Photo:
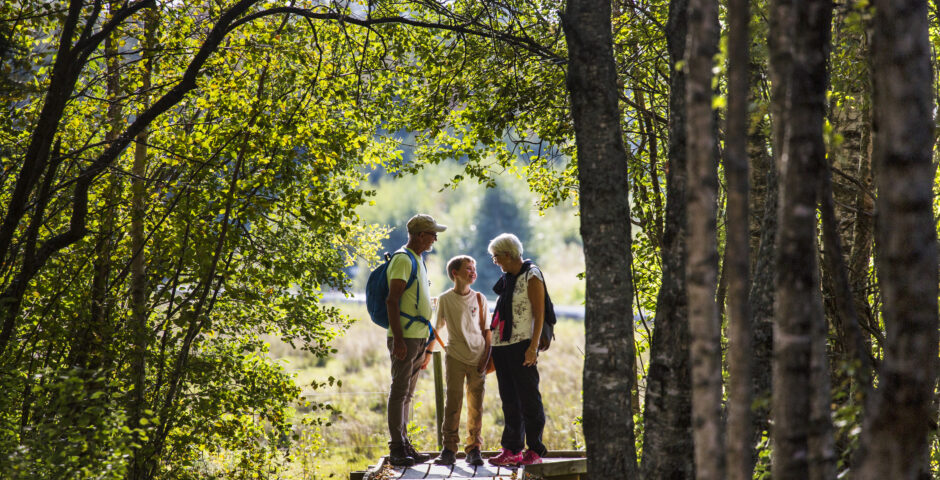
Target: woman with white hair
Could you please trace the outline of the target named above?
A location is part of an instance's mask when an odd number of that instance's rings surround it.
[[[505,422],[501,440],[501,452],[488,461],[495,465],[525,465],[541,463],[547,450],[542,441],[545,417],[539,386],[539,374],[536,366],[540,335],[543,327],[545,311],[545,288],[542,273],[533,262],[522,258],[523,247],[519,239],[513,234],[504,233],[493,239],[487,247],[494,262],[504,273],[492,290],[499,295],[490,328],[493,332],[492,355]]]

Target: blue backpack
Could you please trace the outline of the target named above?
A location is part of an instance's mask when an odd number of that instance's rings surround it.
[[[407,254],[411,261],[411,272],[405,290],[411,287],[417,279],[417,260],[411,252],[403,248],[396,251],[392,254],[385,252],[385,262],[372,271],[368,278],[366,288],[366,306],[372,322],[384,328],[389,328],[389,322],[386,302],[389,292],[387,270],[393,257],[400,254]],[[433,327],[429,320],[419,315],[413,316],[400,312],[400,316],[409,319],[404,329],[409,328],[413,322],[420,321],[428,326],[430,333],[428,343],[434,338]],[[420,283],[417,287],[416,298],[420,298]],[[418,310],[417,299],[414,311]]]

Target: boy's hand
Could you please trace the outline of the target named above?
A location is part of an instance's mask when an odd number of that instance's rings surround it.
[[[432,352],[426,350],[425,353],[420,369],[422,370],[426,369],[432,357]]]
[[[488,357],[483,357],[478,363],[477,371],[482,374],[486,372],[486,370],[488,362]]]

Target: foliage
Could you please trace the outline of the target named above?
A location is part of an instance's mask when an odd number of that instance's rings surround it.
[[[450,287],[443,270],[447,257],[472,252],[482,273],[477,288],[485,292],[497,272],[482,249],[493,234],[512,229],[546,272],[556,304],[578,304],[584,299],[583,260],[574,207],[579,205],[574,136],[565,82],[567,53],[554,1],[273,2],[257,0],[210,2],[82,2],[15,0],[0,7],[0,208],[0,476],[7,478],[147,478],[248,477],[258,471],[315,474],[320,453],[337,451],[326,439],[341,431],[365,446],[381,442],[372,426],[345,429],[339,413],[317,400],[317,391],[334,388],[307,374],[357,378],[363,370],[383,364],[384,354],[356,333],[341,340],[349,321],[338,308],[322,303],[323,291],[357,291],[355,276],[387,250],[405,243],[401,226],[414,211],[427,211],[449,226],[429,258],[434,293]],[[666,178],[669,167],[669,74],[673,67],[665,54],[669,1],[617,3],[613,27],[630,185],[635,306],[650,321],[660,285]],[[872,14],[867,1],[840,3],[845,15],[830,60],[830,109],[867,105],[868,59],[863,40]],[[884,325],[874,264],[863,275],[874,358],[883,358]],[[836,422],[846,435],[843,458],[850,458],[861,414],[850,398],[837,396]],[[753,16],[755,74],[766,98],[766,19]],[[304,350],[298,377],[267,356],[265,342]],[[636,353],[647,356],[652,326],[640,320]],[[562,431],[558,448],[584,445],[575,428]],[[760,443],[758,476],[769,472],[770,450],[766,438]],[[940,43],[936,5],[932,5],[930,38],[935,49]],[[767,104],[757,101],[751,119],[769,125]],[[356,405],[356,414],[379,416],[382,406]],[[355,450],[356,461],[374,457],[376,449]],[[430,426],[421,424],[416,432],[430,444]],[[842,145],[842,134],[832,129],[830,148]],[[349,356],[341,369],[330,355]],[[142,247],[135,239],[135,225],[144,231]]]
[[[452,158],[463,158],[463,175],[490,183],[501,170],[514,170],[517,156],[530,161],[546,186],[551,184],[540,167],[564,157],[546,142],[565,144],[567,109],[536,93],[551,85],[563,100],[563,72],[557,61],[558,22],[537,22],[549,12],[543,4],[522,30],[502,19],[511,48],[482,35],[487,25],[452,26],[454,19],[423,4],[299,2],[288,7],[263,1],[166,3],[147,0],[129,4],[24,1],[3,5],[2,70],[4,116],[0,122],[1,194],[4,230],[0,237],[1,384],[0,411],[0,472],[6,478],[129,478],[221,476],[236,478],[281,468],[289,442],[298,387],[282,368],[265,357],[262,336],[272,335],[322,358],[334,352],[333,339],[347,324],[337,309],[319,303],[323,291],[348,289],[345,272],[360,258],[374,258],[380,230],[361,220],[356,210],[373,194],[363,182],[368,167],[403,173]],[[414,160],[405,163],[395,131],[419,131]],[[523,62],[520,50],[555,60],[551,62]],[[468,3],[461,15],[481,12]],[[302,410],[326,409],[315,401]],[[424,27],[402,27],[421,20]]]

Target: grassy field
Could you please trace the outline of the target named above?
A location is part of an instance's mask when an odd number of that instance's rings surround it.
[[[297,384],[303,386],[327,381],[331,376],[342,383],[317,389],[305,388],[303,396],[313,402],[330,404],[337,412],[325,417],[321,413],[298,411],[300,416],[328,418],[332,423],[328,426],[306,425],[299,427],[300,440],[294,444],[290,477],[307,480],[332,478],[345,479],[350,471],[363,470],[387,452],[386,401],[390,378],[388,353],[385,341],[385,331],[370,322],[363,307],[346,307],[350,317],[359,319],[335,345],[337,353],[325,362],[279,343],[272,343],[271,354],[295,374]],[[556,340],[549,351],[540,356],[541,392],[548,419],[542,441],[552,450],[583,449],[583,437],[580,424],[584,333],[583,323],[561,319],[556,327]],[[420,373],[412,415],[410,437],[419,450],[438,451],[436,426],[433,372],[429,369]],[[498,449],[503,420],[494,373],[487,378],[484,406],[483,436],[485,450]],[[460,431],[463,439],[466,434],[464,409]]]

